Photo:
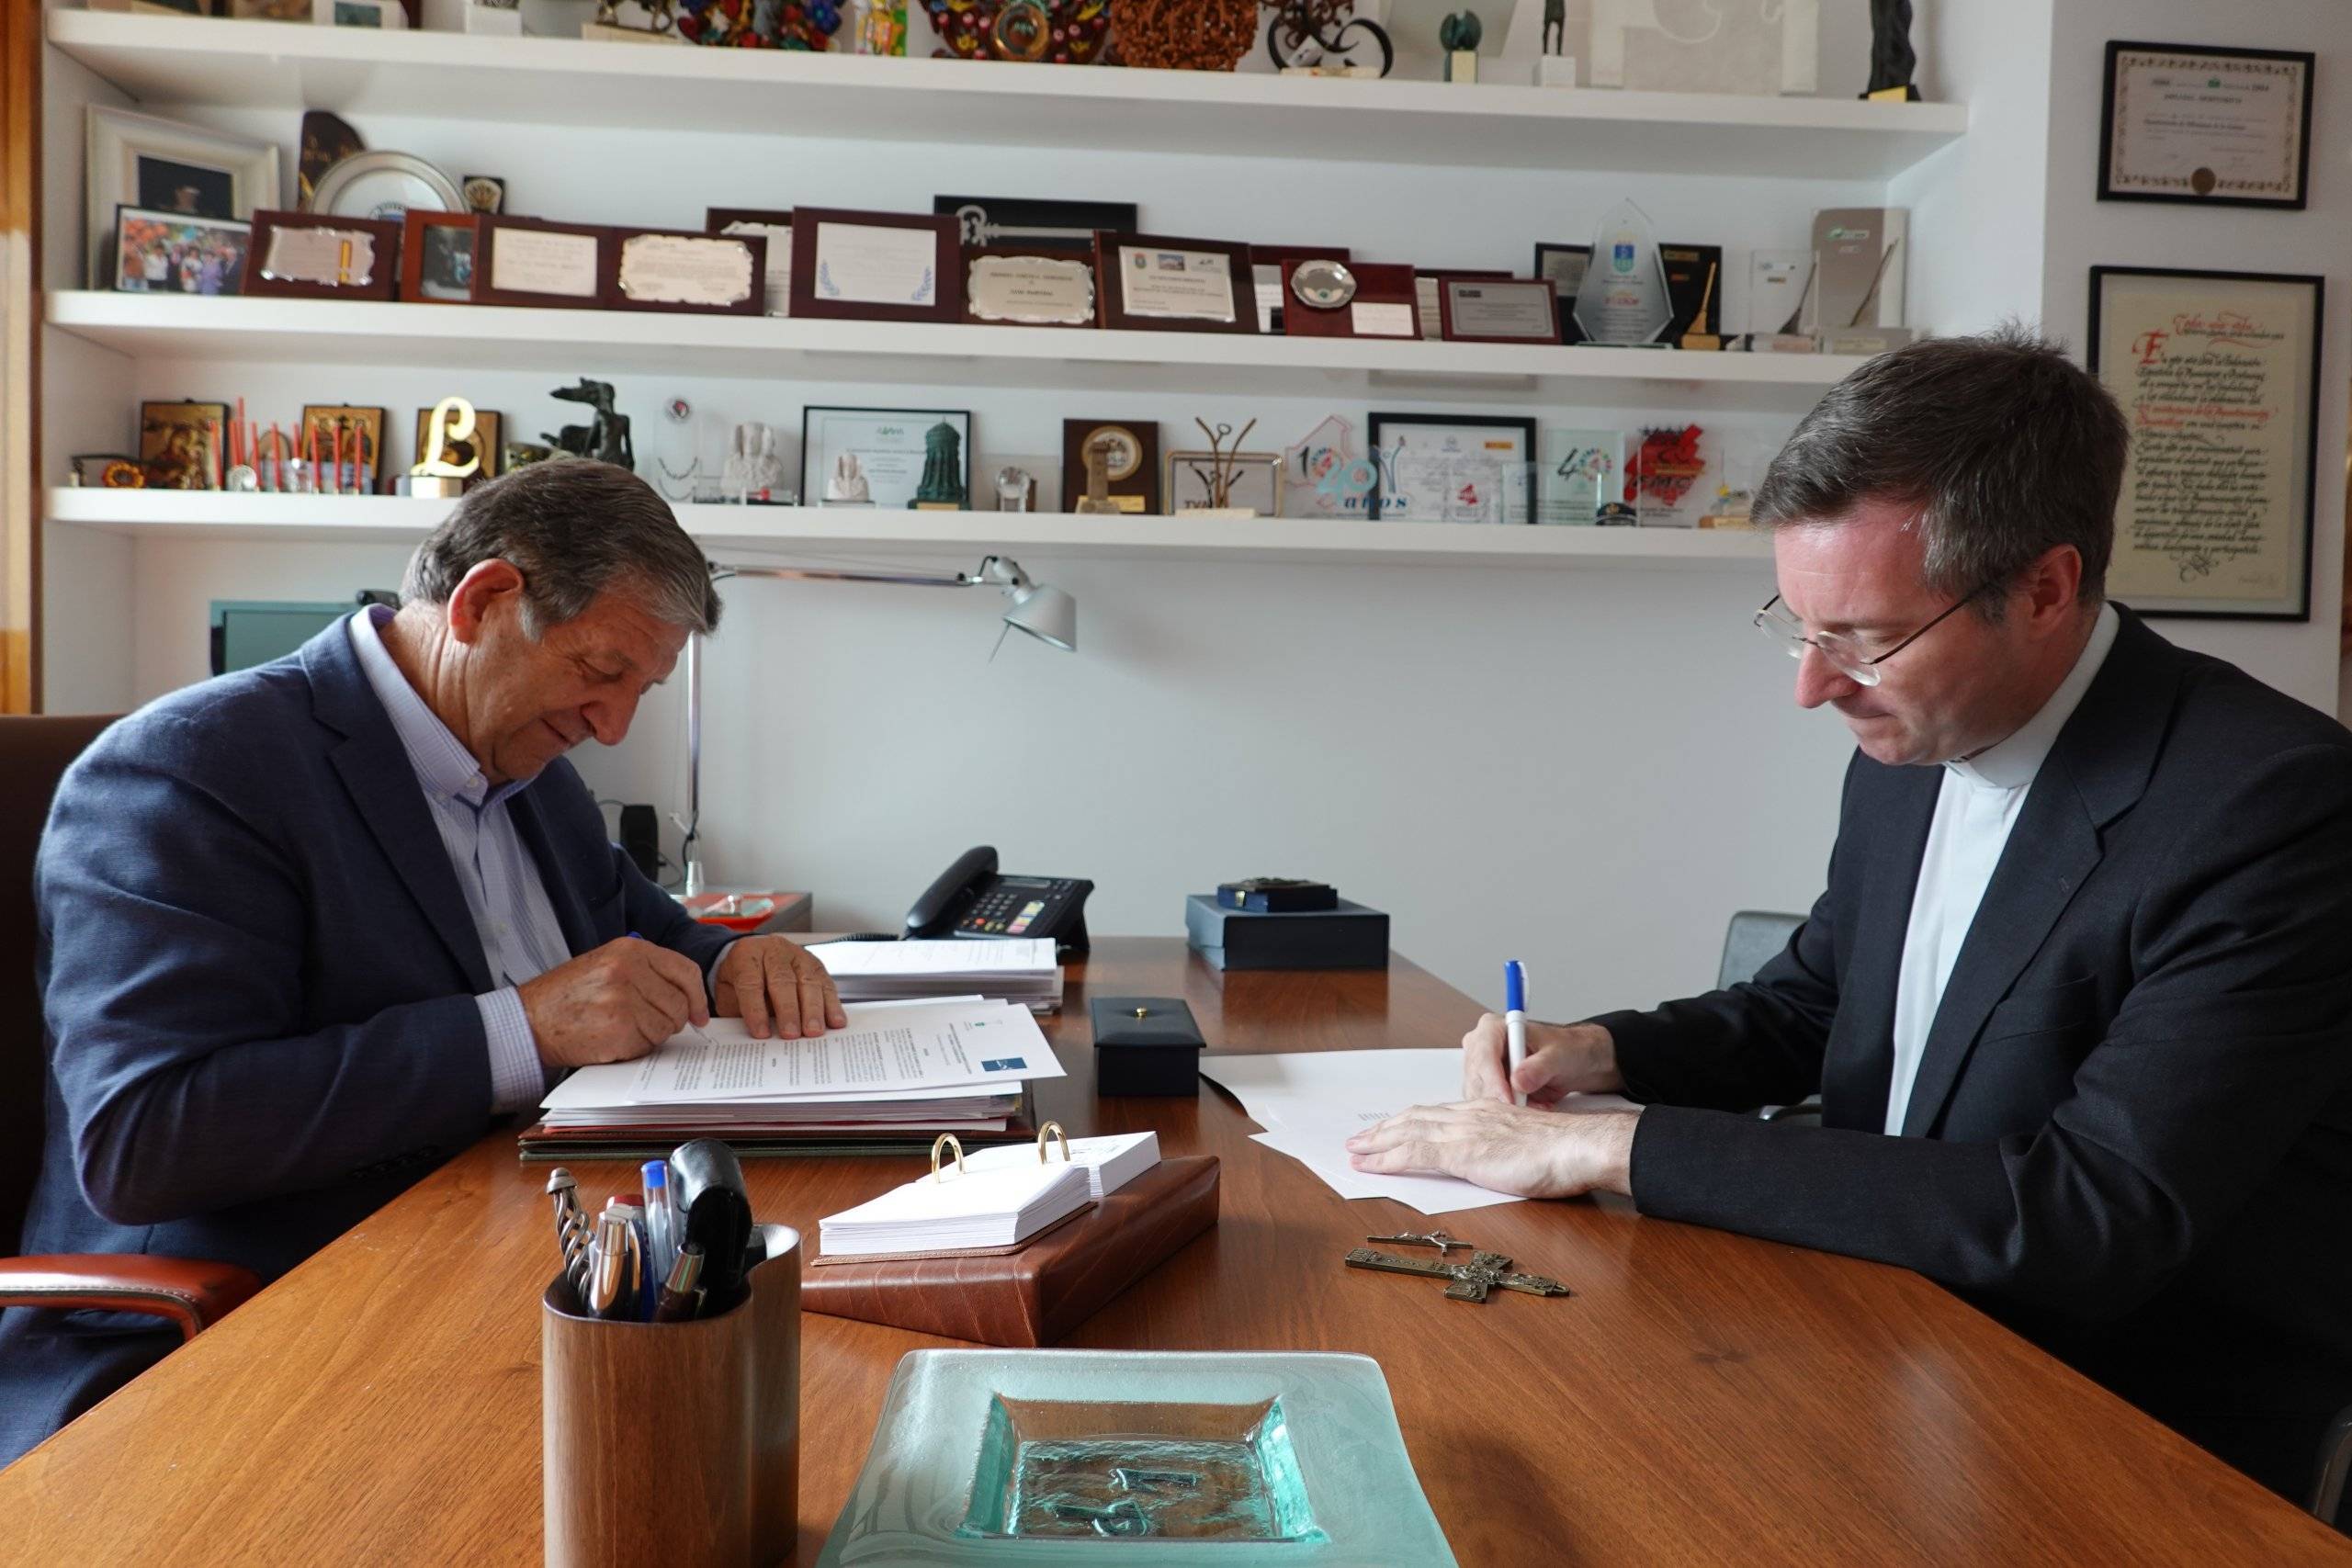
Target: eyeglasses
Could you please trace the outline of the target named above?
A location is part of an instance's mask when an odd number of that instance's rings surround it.
[[[1780,595],[1776,594],[1754,615],[1753,624],[1767,638],[1784,649],[1791,658],[1801,660],[1808,646],[1820,652],[1832,668],[1859,684],[1874,688],[1882,678],[1877,667],[1923,637],[1953,614],[1996,585],[1996,579],[1986,581],[1885,652],[1872,657],[1865,656],[1858,643],[1839,634],[1827,632],[1808,637],[1803,624],[1782,608]]]

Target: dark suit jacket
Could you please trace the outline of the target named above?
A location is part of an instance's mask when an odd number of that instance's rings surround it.
[[[489,1126],[492,1086],[477,996],[495,988],[480,939],[411,763],[338,622],[287,659],[172,694],[110,728],[62,779],[36,867],[50,1057],[44,1162],[26,1227],[26,1252],[136,1252],[234,1262],[273,1278],[365,1217]],[[600,809],[568,762],[557,761],[507,804],[575,955],[634,931],[709,965],[728,937],[691,919],[610,843]],[[0,1463],[167,1350],[175,1337],[129,1314],[11,1311],[0,1315]]]
[[[1960,1290],[2103,1382],[2283,1491],[2306,1488],[2324,1418],[2352,1393],[2352,740],[2342,727],[2224,663],[2175,648],[2127,611],[2111,653],[2034,782],[1940,998],[1900,1138],[1884,1136],[1898,966],[1941,769],[1883,767],[1857,754],[1849,769],[1826,890],[1786,949],[1749,984],[1641,1013],[1606,1015],[1630,1095],[1647,1103],[1632,1152],[1632,1193],[1643,1212],[1907,1267]],[[1819,1092],[1822,1126],[1770,1125],[1726,1112]]]

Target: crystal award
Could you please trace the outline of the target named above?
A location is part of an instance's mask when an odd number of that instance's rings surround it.
[[[1575,299],[1572,315],[1588,342],[1603,345],[1652,346],[1674,319],[1666,272],[1647,218],[1631,200],[1622,202],[1604,216],[1596,231],[1589,261]]]

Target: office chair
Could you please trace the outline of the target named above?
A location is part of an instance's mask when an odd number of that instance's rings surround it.
[[[261,1280],[237,1266],[132,1255],[16,1256],[42,1149],[46,1084],[40,999],[31,974],[38,920],[32,888],[34,857],[57,784],[67,766],[113,719],[109,716],[0,716],[0,964],[9,974],[0,984],[0,1306],[122,1311],[169,1319],[189,1338],[258,1291]]]
[[[1717,989],[1723,989],[1750,979],[1768,962],[1784,949],[1790,938],[1805,918],[1801,915],[1778,912],[1746,910],[1736,912],[1730,919],[1719,964]],[[1767,1106],[1758,1112],[1762,1119],[1772,1122],[1818,1120],[1820,1110],[1817,1096],[1794,1106]]]
[[[2322,1445],[2321,1462],[2308,1510],[2324,1523],[2352,1534],[2352,1522],[2339,1518],[2348,1474],[2352,1474],[2352,1407],[2348,1407],[2335,1416]]]

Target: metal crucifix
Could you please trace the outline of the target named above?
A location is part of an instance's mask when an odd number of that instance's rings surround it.
[[[1567,1286],[1548,1277],[1512,1271],[1510,1257],[1476,1249],[1467,1263],[1457,1263],[1407,1258],[1360,1247],[1350,1250],[1343,1260],[1348,1267],[1444,1279],[1450,1281],[1444,1293],[1448,1299],[1484,1303],[1493,1289],[1499,1288],[1541,1296],[1565,1296],[1572,1293]]]

